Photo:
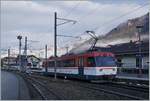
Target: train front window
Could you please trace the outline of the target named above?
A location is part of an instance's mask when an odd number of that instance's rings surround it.
[[[115,59],[113,57],[109,56],[99,56],[95,58],[97,68],[98,67],[103,67],[101,66],[109,67],[116,66]]]
[[[88,67],[95,67],[95,58],[93,57],[89,57],[87,63],[88,61]]]

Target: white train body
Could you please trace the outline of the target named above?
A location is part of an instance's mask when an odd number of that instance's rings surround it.
[[[45,72],[47,67],[47,73],[51,75],[54,75],[56,72],[58,76],[62,76],[74,78],[85,79],[93,79],[114,78],[116,76],[117,72],[117,67],[115,63],[115,58],[113,54],[109,52],[90,52],[92,53],[88,53],[79,55],[74,55],[64,56],[57,58],[49,58],[48,61],[43,62],[43,67],[42,71]],[[54,67],[55,65],[55,60],[57,61],[56,68]]]

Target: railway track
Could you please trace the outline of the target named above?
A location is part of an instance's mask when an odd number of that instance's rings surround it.
[[[134,100],[138,99],[142,100],[144,99],[148,99],[149,91],[147,88],[143,87],[143,88],[141,87],[130,85],[118,83],[105,83],[104,85],[100,84],[101,85],[97,84],[93,84],[85,82],[82,82],[87,84],[81,85],[81,82],[76,81],[76,82],[78,86],[86,88],[91,89],[102,91],[106,93],[112,94],[124,97],[131,99],[136,99]],[[34,77],[38,77],[40,76],[35,76],[34,74]],[[41,79],[43,78],[42,76]],[[87,85],[89,86],[84,86]],[[73,83],[74,85],[74,82]]]
[[[43,100],[47,100],[47,99],[40,89],[33,83],[30,82],[32,81],[29,81],[32,86],[33,87],[34,87],[39,94],[42,99]]]
[[[122,99],[126,99],[139,100],[146,100],[150,98],[148,98],[149,96],[149,90],[147,88],[143,87],[143,88],[141,87],[130,85],[117,83],[111,82],[112,83],[98,84],[85,82],[73,81],[70,80],[68,83],[72,83],[70,84],[81,87],[86,89],[93,90],[100,92],[104,92],[104,93],[113,95],[118,96]],[[39,83],[39,81],[34,80],[36,79],[40,79],[46,81],[47,79],[46,77],[35,75],[31,75],[32,78],[31,79],[35,78],[34,79],[33,81],[37,83]],[[43,84],[42,84],[43,86],[45,85]],[[55,93],[54,96],[56,96]],[[40,83],[41,85],[41,82]]]
[[[122,88],[129,89],[141,92],[148,93],[149,93],[149,87],[138,86],[136,85],[125,84],[117,82],[111,82],[107,84],[115,87],[119,87],[118,86],[120,87],[121,85]]]
[[[61,99],[60,95],[59,97],[57,93],[56,95],[55,92],[48,88],[44,83],[39,81],[39,80],[32,77],[26,76],[25,75],[23,76],[27,79],[25,80],[29,80],[27,81],[30,82],[31,85],[35,88],[42,98],[44,100],[61,100]]]
[[[119,96],[120,97],[124,97],[126,99],[127,97],[127,99],[140,100],[144,100],[144,99],[140,97],[134,96],[127,94],[114,91],[110,90],[108,90],[101,88],[94,87],[84,86],[83,85],[79,87],[89,88],[87,89],[97,90],[97,91],[106,93]]]
[[[116,82],[106,82],[108,83],[104,82],[106,83],[92,83],[92,85],[90,84],[91,85],[87,84],[90,85],[85,87],[85,88],[89,88],[97,90],[104,91],[104,92],[113,94],[118,95],[124,97],[122,96],[129,98],[137,100],[135,99],[139,100],[137,99],[142,100],[149,99],[149,87],[134,86],[134,85],[123,84]],[[84,87],[86,85],[81,86],[83,85],[80,86]]]

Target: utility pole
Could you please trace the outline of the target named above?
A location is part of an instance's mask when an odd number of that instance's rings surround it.
[[[46,66],[45,71],[47,74],[48,69],[48,65],[47,56],[47,45],[45,45],[45,54]]]
[[[25,37],[25,43],[24,52],[25,58],[23,62],[25,62],[24,65],[23,69],[26,71],[27,65],[27,37]]]
[[[10,68],[10,49],[8,49],[8,68]]]
[[[137,26],[136,27],[138,32],[138,36],[139,46],[139,52],[138,56],[139,60],[139,77],[141,77],[142,73],[142,57],[141,50],[142,52],[141,47],[141,35],[140,34],[143,27],[144,26],[139,26],[141,25]]]
[[[25,37],[25,46],[24,50],[24,54],[27,58],[27,37]]]
[[[54,17],[55,21],[54,19],[54,54],[55,62],[54,67],[55,65],[54,70],[54,77],[56,80],[57,76],[56,69],[57,68],[56,64],[57,66],[57,59],[56,61],[57,53],[57,13],[55,11]]]
[[[55,11],[54,13],[54,56],[55,60],[54,71],[54,78],[57,79],[57,26],[58,26],[71,22],[73,22],[74,25],[76,22],[76,21],[68,19],[60,18],[57,17],[57,13]],[[57,18],[59,20],[65,21],[63,22],[58,24],[57,22]]]
[[[18,54],[19,58],[19,64],[20,72],[22,68],[21,67],[21,42],[22,36],[20,34],[19,36],[17,36],[18,41],[19,39],[19,56]]]

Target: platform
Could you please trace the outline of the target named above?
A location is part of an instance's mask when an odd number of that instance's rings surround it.
[[[140,74],[135,74],[131,73],[133,74],[129,73],[119,73],[118,75],[117,73],[117,78],[131,79],[141,80],[145,80],[148,81],[149,79],[149,75],[148,74],[144,74],[138,75]]]
[[[131,73],[133,74],[129,73],[119,73],[118,75],[117,73],[116,79],[117,81],[121,81],[130,82],[138,84],[144,84],[149,85],[149,75],[147,74],[138,75],[140,74],[135,74]]]
[[[29,91],[26,83],[23,78],[18,75],[16,75],[16,74],[4,71],[1,71],[1,99],[4,100],[29,100],[30,98]]]

